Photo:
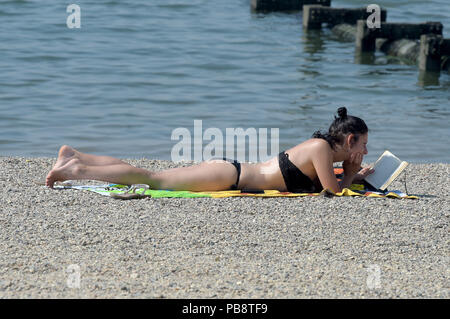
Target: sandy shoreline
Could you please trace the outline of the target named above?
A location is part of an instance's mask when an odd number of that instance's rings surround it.
[[[43,186],[35,186],[32,181],[38,179],[42,180],[54,163],[55,158],[0,157],[0,298],[449,298],[450,287],[449,274],[450,249],[449,234],[449,182],[450,164],[411,164],[407,169],[408,193],[420,196],[420,200],[350,197],[251,198],[197,199],[169,198],[120,201],[87,192],[71,190],[51,190]],[[155,170],[178,166],[172,162],[142,159],[127,161],[140,167]],[[70,264],[80,268],[80,285],[77,289],[76,274],[67,272]],[[403,176],[389,188],[404,191]]]

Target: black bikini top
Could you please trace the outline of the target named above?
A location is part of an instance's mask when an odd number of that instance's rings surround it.
[[[283,151],[284,152],[279,153],[279,166],[285,182],[288,191],[296,193],[312,193],[317,192],[317,190],[311,179],[299,170],[289,159],[289,155]]]

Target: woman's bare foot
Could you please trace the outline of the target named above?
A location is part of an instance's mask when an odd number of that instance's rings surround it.
[[[57,168],[53,168],[48,174],[46,178],[46,186],[53,188],[53,186],[56,181],[60,181],[60,182],[73,179],[78,179],[80,175],[81,164],[79,160],[75,158],[73,158],[66,163],[62,166]]]
[[[64,166],[65,165],[72,159],[76,158],[76,151],[72,147],[65,145],[63,145],[60,149],[58,153],[58,157],[56,162],[52,169],[53,170],[57,169]]]

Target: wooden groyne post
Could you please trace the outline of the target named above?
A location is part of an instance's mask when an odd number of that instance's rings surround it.
[[[303,27],[306,29],[320,29],[323,22],[330,25],[345,24],[356,24],[358,20],[364,19],[365,21],[373,13],[367,12],[367,8],[353,8],[349,9],[345,8],[336,8],[324,7],[320,5],[305,5],[303,8]],[[387,15],[387,11],[384,9],[380,9],[380,18],[381,22],[385,22]]]
[[[366,20],[358,20],[357,23],[355,45],[356,53],[369,52],[374,52],[376,47],[375,43],[377,38],[385,38],[389,40],[410,39],[420,39],[421,35],[426,34],[431,34],[442,35],[443,25],[439,22],[428,22],[419,24],[405,23],[390,23],[382,22],[379,28],[368,28]]]
[[[420,70],[427,71],[431,71],[440,72],[441,68],[448,70],[448,61],[450,54],[450,39],[443,39],[442,35],[430,34],[422,34],[420,38],[419,68]],[[447,57],[443,59],[443,56],[447,56]]]
[[[414,63],[417,63],[421,71],[428,71],[439,72],[439,70],[450,72],[450,39],[444,39],[441,35],[435,34],[422,34],[419,41],[416,39],[403,39],[393,40],[381,38],[376,38],[376,48],[388,55],[396,56]],[[355,42],[356,36],[356,26],[348,24],[339,24],[332,27],[332,32],[344,39],[350,41]]]
[[[331,0],[251,0],[251,8],[256,11],[292,11],[303,10],[303,26],[306,30],[313,29],[320,29],[323,22],[333,27],[333,31],[348,40],[355,41],[355,52],[357,57],[362,57],[364,52],[374,52],[377,47],[387,54],[401,57],[418,63],[420,71],[438,71],[442,69],[450,72],[450,39],[442,39],[442,33],[443,25],[439,22],[429,22],[416,24],[410,23],[386,23],[387,11],[379,8],[379,25],[369,27],[369,19],[373,13],[368,8],[330,8]]]
[[[314,5],[331,6],[331,0],[251,0],[251,7],[253,11],[261,12],[282,11],[301,11],[304,5]]]
[[[420,50],[418,56],[419,70],[428,71],[440,72],[441,66],[442,55],[450,54],[448,50],[448,41],[442,38],[443,25],[439,22],[428,22],[419,24],[405,23],[381,23],[380,28],[369,28],[365,20],[358,20],[357,23],[355,39],[355,52],[358,55],[364,52],[371,52],[375,51],[377,38],[385,38],[391,43],[398,40],[405,39],[415,40],[420,39]]]

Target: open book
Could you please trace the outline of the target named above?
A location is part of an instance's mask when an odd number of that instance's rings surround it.
[[[365,181],[375,188],[384,191],[392,182],[406,167],[409,163],[402,161],[390,152],[386,150],[375,163],[373,169],[376,171],[365,178]]]

